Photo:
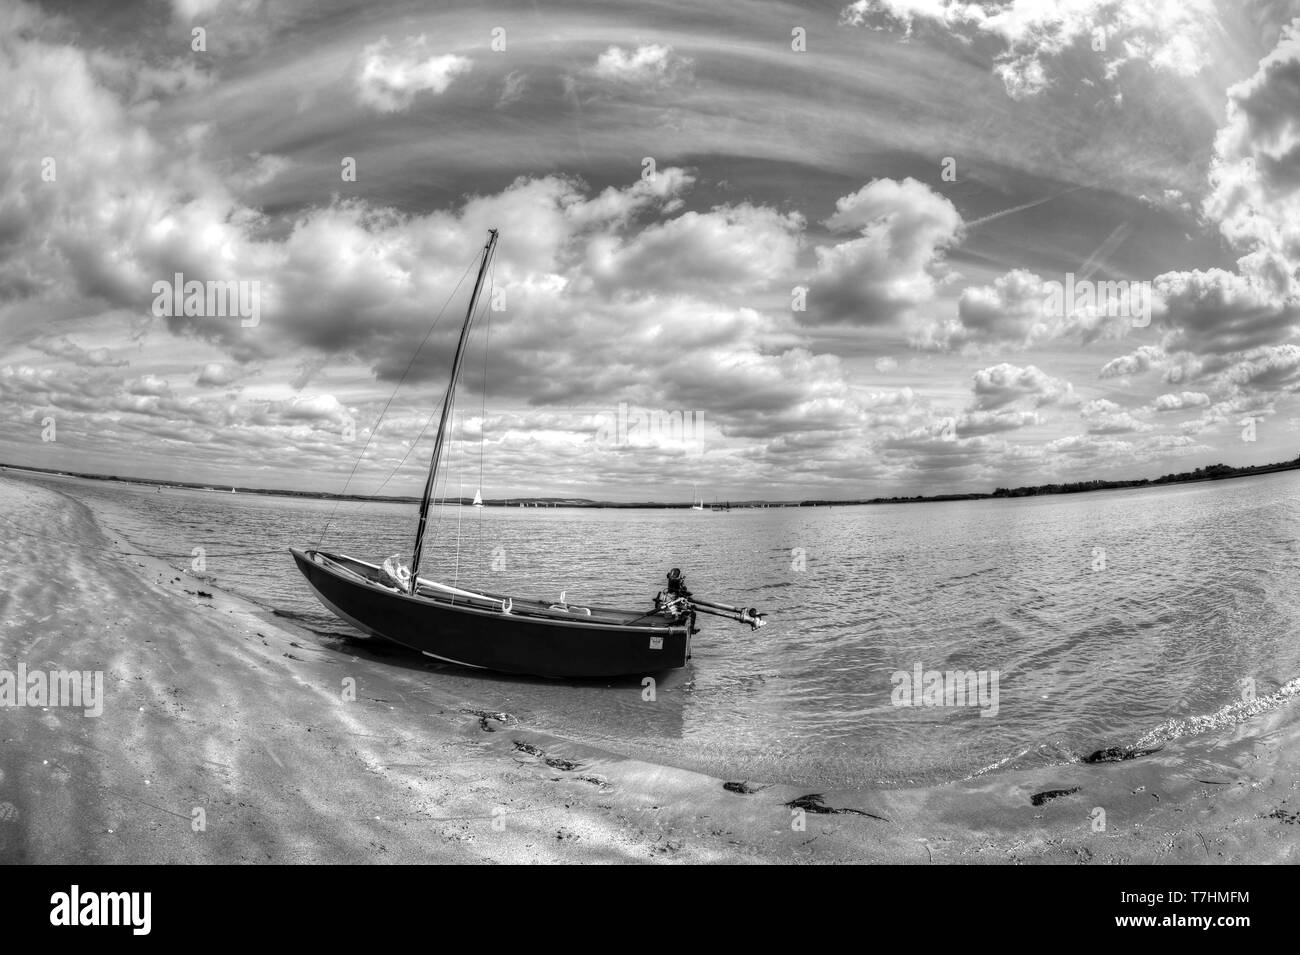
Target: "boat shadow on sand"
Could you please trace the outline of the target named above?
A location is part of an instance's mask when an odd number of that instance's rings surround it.
[[[618,677],[588,678],[556,678],[504,673],[435,661],[412,649],[364,634],[319,629],[310,618],[292,612],[275,609],[268,615],[278,623],[289,622],[324,653],[364,660],[377,666],[462,679],[482,685],[591,688],[645,694],[647,677],[654,680],[655,693],[689,687],[695,680],[694,664],[688,661],[685,667]]]
[[[505,673],[432,660],[416,651],[378,638],[361,635],[324,634],[313,631],[313,635],[322,649],[360,658],[379,664],[408,670],[446,675],[494,684],[530,685],[548,687],[563,686],[643,690],[647,678],[654,679],[656,691],[684,685],[693,681],[694,671],[691,662],[684,667],[637,675],[593,678],[547,677]]]
[[[571,703],[574,691],[581,694],[580,710],[616,714],[615,724],[635,726],[634,737],[670,741],[684,738],[686,704],[694,677],[693,665],[646,676],[654,680],[654,695],[648,694],[643,679],[634,676],[596,679],[550,678],[474,669],[430,660],[412,650],[365,635],[312,634],[321,653],[338,655],[340,662],[365,661],[381,679],[401,680],[428,677],[437,681],[436,691],[450,693],[459,712],[476,718],[480,729],[489,732],[537,722],[533,713],[550,714],[545,722],[554,726],[557,716],[562,724],[569,721],[570,706],[562,703],[558,712],[551,705],[557,698],[549,693],[556,690]]]

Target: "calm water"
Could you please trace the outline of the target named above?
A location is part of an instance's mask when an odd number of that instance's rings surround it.
[[[484,707],[507,709],[540,729],[593,741],[620,752],[723,775],[824,785],[902,785],[958,778],[994,767],[1056,762],[1108,745],[1129,744],[1178,718],[1212,713],[1240,698],[1240,679],[1254,678],[1260,696],[1300,674],[1296,580],[1300,533],[1300,477],[1294,472],[1220,483],[1004,501],[714,512],[446,508],[431,540],[427,573],[525,596],[568,597],[569,601],[646,606],[670,567],[682,567],[695,594],[767,610],[771,624],[762,631],[704,617],[689,668],[661,678],[655,703],[644,702],[640,684],[581,685],[470,674],[410,660],[403,666],[376,661],[409,681],[460,681]],[[316,603],[283,547],[314,545],[333,504],[294,499],[50,480],[106,515],[140,547],[187,568],[191,547],[204,546],[212,582],[295,618],[345,653],[355,634]],[[924,668],[1000,671],[998,714],[982,719],[977,708],[904,708],[891,705],[892,672]],[[413,506],[343,504],[339,507],[325,547],[375,561],[410,550]],[[492,572],[493,553],[504,558],[505,570]],[[254,550],[275,553],[234,557],[221,554]]]

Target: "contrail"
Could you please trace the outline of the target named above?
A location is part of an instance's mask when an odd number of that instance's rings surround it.
[[[1041,205],[1084,187],[1082,186],[1075,186],[1054,195],[1010,208],[973,220],[965,224],[966,229],[985,224],[997,219]]]
[[[1087,279],[1091,277],[1129,236],[1133,230],[1131,223],[1127,221],[1117,226],[1097,248],[1093,251],[1080,269],[1080,278]]]

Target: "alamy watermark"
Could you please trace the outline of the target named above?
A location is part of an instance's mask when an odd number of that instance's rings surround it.
[[[260,282],[256,280],[207,281],[185,280],[183,273],[177,272],[172,280],[159,280],[153,284],[152,291],[155,296],[151,311],[155,317],[241,317],[241,327],[256,327],[260,322]]]
[[[81,708],[87,717],[97,718],[103,714],[104,690],[104,675],[102,671],[53,670],[28,670],[25,663],[19,663],[16,671],[0,668],[0,708],[15,707],[54,707]]]
[[[49,920],[51,925],[57,927],[98,926],[115,926],[130,927],[134,936],[150,935],[151,928],[152,893],[147,891],[97,892],[83,891],[74,883],[67,892],[57,892],[50,896],[51,910]]]
[[[691,410],[666,411],[640,408],[621,401],[615,414],[602,414],[597,433],[597,441],[604,444],[653,447],[680,446],[693,453],[702,453],[704,420],[702,412]]]
[[[1148,281],[1094,281],[1088,278],[1076,279],[1074,273],[1066,273],[1065,282],[1049,281],[1043,284],[1045,313],[1055,317],[1064,317],[1078,313],[1095,313],[1112,318],[1129,318],[1133,327],[1147,327],[1150,323],[1152,307],[1152,283]]]
[[[911,671],[899,670],[890,675],[894,688],[891,694],[891,702],[896,706],[933,706],[937,707],[978,706],[981,710],[980,717],[995,717],[999,709],[999,670],[959,671],[925,670],[918,661]]]

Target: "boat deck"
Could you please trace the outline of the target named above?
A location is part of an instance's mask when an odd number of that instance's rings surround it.
[[[442,584],[420,576],[414,596],[440,604],[513,615],[575,622],[666,629],[683,625],[680,619],[665,616],[655,609],[632,610],[563,603],[538,599],[523,598],[483,591],[471,591]],[[412,596],[388,576],[382,567],[347,556],[310,552],[313,560],[359,578],[369,584],[395,593]]]

